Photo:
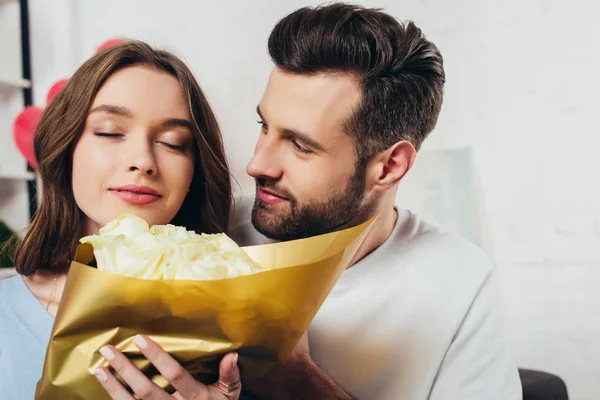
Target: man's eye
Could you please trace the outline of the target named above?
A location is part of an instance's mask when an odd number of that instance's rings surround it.
[[[305,154],[309,154],[313,152],[312,151],[301,145],[295,140],[292,140],[292,142],[295,148],[300,152]]]

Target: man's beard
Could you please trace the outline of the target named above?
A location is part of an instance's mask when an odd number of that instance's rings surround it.
[[[281,241],[300,239],[331,232],[363,222],[367,220],[370,207],[363,204],[365,183],[365,168],[358,167],[345,188],[322,200],[313,200],[301,205],[292,194],[277,187],[276,181],[271,181],[259,178],[256,179],[256,185],[268,189],[273,188],[274,192],[285,196],[289,203],[289,209],[278,213],[277,205],[273,206],[264,202],[257,197],[252,211],[252,223],[257,231],[269,238]]]

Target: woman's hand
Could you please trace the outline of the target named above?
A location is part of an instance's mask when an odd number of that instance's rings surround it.
[[[99,351],[114,369],[130,387],[136,395],[142,399],[149,400],[175,399],[182,400],[238,400],[241,391],[240,376],[237,361],[238,357],[236,353],[230,353],[224,356],[220,364],[219,381],[214,384],[207,386],[197,381],[174,359],[157,344],[145,336],[139,335],[133,340],[142,353],[157,369],[160,373],[176,390],[172,396],[151,381],[122,354],[112,346],[104,347]],[[100,383],[113,400],[133,400],[134,398],[111,373],[107,368],[99,367],[94,373]]]

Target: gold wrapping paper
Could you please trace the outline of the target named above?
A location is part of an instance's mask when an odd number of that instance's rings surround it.
[[[49,343],[42,377],[37,386],[36,399],[110,399],[92,374],[99,365],[109,366],[97,351],[104,345],[111,344],[126,355],[136,366],[161,387],[171,391],[170,386],[141,354],[133,342],[135,334],[145,334],[155,341],[201,382],[210,383],[216,381],[220,359],[227,352],[238,351],[242,377],[252,379],[262,375],[279,362],[285,361],[307,328],[342,272],[348,266],[371,226],[372,220],[361,225],[341,231],[300,240],[243,248],[249,256],[268,271],[230,279],[200,281],[146,280],[116,275],[101,271],[87,265],[94,259],[91,245],[80,245],[70,270]]]

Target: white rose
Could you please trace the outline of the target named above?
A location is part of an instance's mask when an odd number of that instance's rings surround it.
[[[179,226],[169,225],[156,225],[150,228],[143,219],[127,214],[121,214],[113,221],[101,229],[98,235],[87,236],[81,239],[81,243],[89,243],[93,246],[98,269],[117,274],[145,279],[172,279],[201,280],[230,278],[262,271],[260,267],[256,265],[236,243],[224,234],[200,235]]]
[[[130,214],[122,213],[113,220],[103,227],[101,228],[99,232],[101,236],[108,236],[125,235],[126,237],[130,237],[140,233],[148,232],[149,228],[145,220],[136,216]]]

